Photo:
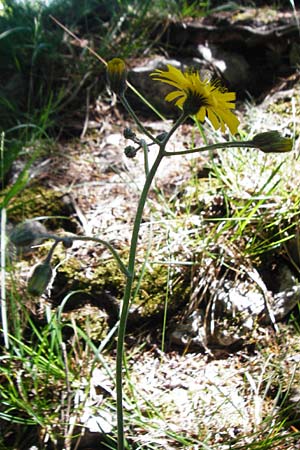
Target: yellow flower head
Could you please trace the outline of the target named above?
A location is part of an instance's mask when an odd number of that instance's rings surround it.
[[[231,133],[235,134],[239,125],[239,121],[235,115],[230,110],[235,108],[235,92],[229,92],[223,87],[219,81],[211,81],[207,79],[202,80],[198,71],[194,70],[190,70],[183,72],[170,65],[167,65],[167,71],[157,69],[149,75],[154,79],[168,84],[177,88],[168,94],[165,99],[170,102],[175,101],[175,105],[180,108],[189,115],[195,115],[198,120],[202,122],[207,118],[216,130],[220,128],[222,132],[225,132],[225,125],[227,125]]]
[[[125,62],[119,58],[114,58],[108,62],[106,70],[107,70],[107,79],[110,87],[113,92],[118,95],[122,95],[126,89],[126,80],[127,74]]]

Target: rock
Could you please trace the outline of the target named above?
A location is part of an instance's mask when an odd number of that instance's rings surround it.
[[[199,45],[197,47],[199,54],[206,62],[210,64],[216,73],[220,73],[226,82],[226,86],[231,90],[239,91],[245,89],[251,80],[251,73],[250,66],[246,59],[242,54],[226,51],[214,45],[209,45],[207,42],[206,45]]]
[[[213,280],[210,286],[210,297],[204,305],[194,309],[171,333],[170,337],[171,343],[187,347],[204,349],[215,348],[228,348],[246,343],[259,325],[272,323],[275,327],[277,322],[285,318],[300,300],[300,284],[288,266],[283,264],[280,268],[278,278],[279,292],[273,293],[267,290],[263,280],[256,270],[248,270],[241,276],[234,279],[230,279],[231,272],[223,281]]]
[[[272,14],[272,10],[268,8],[255,8],[253,14],[247,16],[238,12],[214,14],[204,18],[190,19],[185,21],[175,22],[171,21],[162,33],[161,42],[167,45],[169,49],[174,49],[174,53],[178,59],[193,58],[203,58],[202,65],[208,61],[213,68],[217,68],[229,85],[228,87],[248,96],[259,97],[269,91],[271,84],[276,85],[278,80],[295,72],[299,59],[299,45],[294,43],[299,42],[299,30],[293,12]]]
[[[161,57],[157,57],[152,60],[134,68],[129,73],[129,80],[140,93],[156,108],[162,113],[171,116],[178,116],[178,108],[171,103],[165,101],[165,96],[175,88],[168,85],[157,81],[151,80],[150,75],[155,69],[161,69],[166,70],[169,64],[181,70],[185,70],[189,67],[193,67],[201,72],[207,72],[214,73],[224,79],[226,85],[232,89],[237,90],[245,88],[249,80],[250,74],[249,65],[243,56],[233,53],[218,50],[216,46],[206,46],[198,45],[199,54],[196,58],[168,59]],[[147,108],[139,98],[128,91],[127,96],[137,109],[143,109]]]
[[[167,84],[150,79],[150,74],[156,69],[166,69],[167,64],[173,65],[175,67],[182,70],[185,66],[179,60],[173,59],[168,59],[161,57],[157,57],[149,61],[148,61],[142,65],[136,67],[131,70],[128,75],[128,79],[141,94],[156,108],[162,113],[166,114],[169,116],[176,113],[178,114],[178,109],[170,103],[165,101],[165,96],[171,91],[175,89]],[[137,108],[144,110],[146,106],[139,98],[128,91],[127,96],[134,104],[136,109]]]
[[[297,42],[292,42],[291,47],[289,53],[289,61],[291,66],[295,68],[299,67],[300,63],[300,44]]]
[[[274,296],[273,308],[275,316],[276,321],[279,321],[285,318],[300,301],[300,285],[294,286],[290,289],[288,289],[279,293]]]

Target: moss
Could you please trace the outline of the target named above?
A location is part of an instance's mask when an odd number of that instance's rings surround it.
[[[164,265],[155,264],[146,273],[144,277],[139,291],[133,301],[133,305],[137,307],[142,317],[149,317],[163,312],[166,300],[168,307],[168,311],[172,313],[179,309],[182,305],[188,301],[190,293],[190,271],[185,268],[180,268],[174,273],[168,273],[168,267]]]
[[[233,22],[241,21],[242,22],[246,22],[253,21],[258,22],[262,24],[266,24],[274,22],[278,17],[278,12],[275,8],[267,7],[259,8],[258,7],[254,8],[248,8],[238,12],[232,18]]]
[[[124,276],[120,271],[116,263],[113,259],[109,260],[102,260],[100,256],[96,265],[94,259],[89,266],[79,258],[72,257],[58,267],[58,275],[55,282],[58,292],[62,288],[67,292],[74,290],[82,290],[92,296],[99,296],[100,292],[110,295],[118,300],[122,298],[126,281]],[[145,273],[139,290],[134,297],[132,305],[132,310],[136,310],[139,316],[146,318],[163,312],[165,303],[168,285],[168,307],[169,311],[176,311],[188,297],[190,289],[190,277],[189,270],[185,269],[178,269],[174,276],[169,276],[167,266],[155,264],[149,269]],[[135,292],[138,282],[138,278],[134,284],[133,292]],[[54,263],[58,262],[61,258],[56,255],[57,260]],[[137,277],[139,274],[139,268],[137,268]]]
[[[80,256],[69,258],[66,262],[61,264],[60,258],[57,254],[53,260],[54,265],[55,264],[59,263],[60,265],[57,272],[60,283],[64,285],[65,289],[70,290],[83,290],[88,293],[92,294],[100,291],[108,291],[115,296],[119,296],[122,294],[125,284],[125,277],[119,270],[115,261],[113,260],[109,260],[101,261],[101,257],[99,257],[99,264],[94,267],[95,261],[89,267],[85,262],[80,260]]]
[[[77,229],[74,222],[73,224],[70,219],[66,219],[70,214],[68,207],[64,201],[62,193],[36,184],[33,184],[27,188],[19,195],[12,200],[8,208],[8,214],[9,220],[15,223],[18,223],[24,220],[33,218],[38,216],[49,217],[47,221],[47,226],[51,229],[57,228],[62,226],[70,231]],[[0,195],[0,202],[5,193],[5,192],[4,190]],[[67,217],[62,219],[63,216]]]
[[[105,312],[104,312],[98,308],[89,305],[85,305],[85,307],[78,310],[73,311],[66,313],[62,314],[62,321],[66,323],[71,322],[76,324],[91,340],[100,342],[99,341],[103,340],[109,331],[108,318]]]

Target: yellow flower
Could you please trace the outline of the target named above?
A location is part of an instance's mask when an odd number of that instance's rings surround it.
[[[127,74],[125,62],[119,58],[114,58],[108,62],[106,70],[107,70],[107,79],[110,87],[113,92],[118,95],[122,95],[126,89],[126,80]]]
[[[207,118],[216,130],[220,128],[222,132],[225,132],[225,125],[227,125],[232,134],[236,134],[239,123],[239,119],[230,111],[235,108],[235,92],[228,92],[226,88],[221,85],[220,81],[211,81],[207,79],[202,80],[198,71],[194,70],[190,70],[183,72],[170,65],[167,65],[168,71],[156,69],[150,76],[154,79],[169,84],[177,89],[168,94],[164,99],[170,102],[175,101],[175,105],[180,108],[189,115],[195,115],[198,120],[202,122]]]

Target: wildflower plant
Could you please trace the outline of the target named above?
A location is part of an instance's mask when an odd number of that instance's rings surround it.
[[[201,122],[208,120],[216,130],[220,129],[223,133],[227,128],[234,136],[238,130],[239,120],[232,111],[235,107],[235,93],[229,91],[217,80],[202,79],[198,71],[192,69],[183,72],[170,65],[167,66],[167,71],[157,69],[150,75],[153,80],[165,83],[176,88],[164,98],[169,102],[173,102],[181,110],[181,114],[169,131],[157,137],[153,136],[145,129],[132,109],[126,98],[126,90],[124,86],[124,77],[126,73],[125,65],[120,59],[116,58],[107,63],[107,76],[111,89],[120,99],[123,105],[134,120],[139,130],[152,141],[148,144],[143,140],[138,141],[135,134],[130,130],[126,129],[125,136],[137,146],[127,146],[124,154],[133,158],[141,147],[144,151],[146,180],[138,204],[133,227],[129,257],[127,268],[127,280],[123,300],[121,307],[118,331],[116,376],[118,433],[118,450],[124,450],[126,443],[124,435],[123,412],[122,376],[124,347],[127,320],[131,297],[132,287],[135,276],[135,262],[139,231],[146,199],[153,180],[163,158],[177,155],[202,152],[208,150],[229,147],[250,147],[257,148],[265,152],[289,152],[292,148],[292,139],[283,138],[277,131],[272,131],[258,134],[250,141],[242,142],[238,141],[218,143],[188,150],[182,150],[171,152],[167,150],[167,145],[171,137],[178,128],[190,116],[194,117]],[[151,169],[148,164],[148,146],[156,143],[159,150]]]
[[[216,143],[196,148],[172,151],[167,150],[167,145],[171,137],[180,126],[190,117],[194,118],[203,123],[208,120],[215,130],[220,130],[224,133],[228,129],[233,136],[238,132],[239,120],[234,113],[236,96],[234,92],[229,92],[218,80],[206,78],[202,79],[198,71],[191,69],[182,72],[169,64],[166,70],[156,70],[150,75],[153,80],[167,84],[175,88],[164,98],[168,102],[174,102],[181,112],[168,132],[163,133],[158,136],[153,136],[142,124],[126,98],[127,74],[125,62],[119,58],[115,58],[107,63],[107,80],[112,92],[116,94],[136,124],[137,128],[146,137],[141,139],[129,128],[124,129],[124,137],[132,142],[124,150],[126,156],[133,159],[139,150],[143,151],[144,157],[145,182],[139,198],[132,231],[128,263],[123,262],[115,249],[107,242],[95,237],[69,235],[65,237],[45,233],[44,230],[37,230],[27,223],[11,235],[11,240],[18,246],[24,245],[39,239],[53,239],[54,243],[45,261],[36,267],[29,282],[29,291],[36,295],[40,295],[52,277],[51,258],[55,248],[60,242],[67,248],[71,247],[74,240],[86,241],[91,240],[107,247],[114,257],[120,269],[126,278],[126,282],[123,299],[120,308],[119,320],[116,326],[118,330],[116,372],[117,412],[118,440],[118,450],[129,448],[124,434],[123,405],[123,371],[124,345],[127,321],[135,275],[136,256],[139,233],[145,205],[152,182],[163,159],[171,156],[203,152],[208,150],[235,147],[255,148],[267,153],[271,152],[284,153],[292,150],[292,139],[283,138],[277,131],[270,131],[257,134],[252,140]],[[155,144],[158,148],[157,156],[150,168],[148,157],[149,148]]]

